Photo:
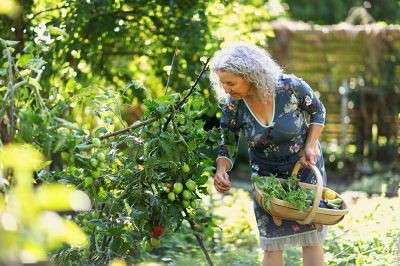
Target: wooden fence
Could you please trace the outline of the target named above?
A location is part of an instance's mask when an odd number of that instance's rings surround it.
[[[320,96],[324,103],[327,110],[326,128],[321,140],[329,144],[334,143],[345,146],[349,144],[356,150],[356,154],[374,159],[385,160],[399,158],[400,150],[400,49],[400,25],[369,24],[365,25],[352,25],[345,23],[325,26],[280,20],[272,23],[276,38],[269,42],[267,49],[278,62],[284,67],[286,72],[295,74],[305,80]]]

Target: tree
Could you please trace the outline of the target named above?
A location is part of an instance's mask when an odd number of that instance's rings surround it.
[[[310,1],[302,0],[298,1],[294,0],[282,0],[282,2],[286,3],[289,8],[287,12],[292,19],[326,25],[334,24],[345,21],[351,8],[356,7],[365,7],[376,21],[384,21],[390,23],[398,23],[400,20],[399,1],[393,1],[389,0],[381,1],[376,0],[366,1],[355,0],[351,1],[343,0],[326,0],[320,1],[316,0]]]

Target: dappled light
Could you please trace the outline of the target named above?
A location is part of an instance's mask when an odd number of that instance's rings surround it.
[[[0,228],[0,265],[31,265],[184,266],[259,266],[274,251],[284,249],[282,256],[286,265],[303,266],[303,245],[321,243],[324,251],[321,257],[327,266],[397,265],[400,260],[400,2],[391,0],[243,0],[239,1],[205,0],[192,1],[120,0],[98,1],[0,0]],[[333,223],[312,220],[324,212],[341,216]],[[275,210],[278,201],[295,219]],[[297,168],[298,172],[290,174],[297,161],[313,170]],[[241,40],[243,46],[229,46]]]

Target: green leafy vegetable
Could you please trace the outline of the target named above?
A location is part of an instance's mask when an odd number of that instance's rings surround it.
[[[314,198],[314,192],[308,189],[304,189],[299,186],[299,180],[296,176],[292,176],[287,179],[279,179],[274,175],[264,176],[260,176],[256,175],[252,177],[253,181],[257,187],[264,193],[264,202],[265,206],[268,206],[271,199],[275,198],[286,201],[294,206],[301,213],[308,209],[311,205]]]

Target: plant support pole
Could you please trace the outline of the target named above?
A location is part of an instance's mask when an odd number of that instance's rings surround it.
[[[202,240],[202,237],[197,233],[193,233],[197,240],[199,245],[203,252],[209,265],[210,266],[214,266],[214,264],[204,244]],[[185,219],[189,222],[190,226],[193,231],[194,232],[196,231],[196,227],[195,224],[192,219],[191,219],[187,210],[184,210],[185,215]]]
[[[9,77],[9,81],[8,86],[9,86],[10,106],[9,110],[10,128],[10,132],[9,130],[10,138],[10,142],[13,142],[14,128],[14,91],[13,78],[12,63],[10,47],[6,47],[6,52],[8,63]]]

